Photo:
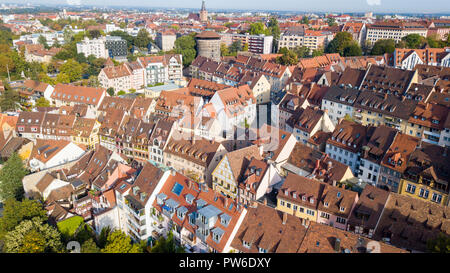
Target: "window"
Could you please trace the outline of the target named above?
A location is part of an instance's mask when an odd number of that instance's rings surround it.
[[[337,217],[336,221],[339,223],[343,224],[347,223],[346,222],[345,218]]]
[[[433,193],[432,197],[432,201],[440,204],[442,200],[442,195],[435,193]]]
[[[305,212],[309,215],[314,216],[315,214],[315,212],[311,210],[307,209],[307,212]]]
[[[247,248],[250,248],[251,247],[251,243],[244,241],[243,242],[243,246]]]
[[[259,248],[259,253],[267,253],[267,250],[262,248]]]
[[[429,194],[429,191],[422,188],[420,191],[419,196],[423,198],[427,199]]]
[[[408,183],[406,191],[410,193],[414,194],[416,189],[416,186],[409,184]]]
[[[321,212],[321,217],[327,219],[331,218],[329,217],[331,216],[327,213],[323,212]]]

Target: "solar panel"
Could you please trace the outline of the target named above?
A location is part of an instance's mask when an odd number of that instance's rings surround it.
[[[180,196],[181,193],[184,187],[178,183],[175,183],[174,188],[173,186],[172,192],[178,196]]]

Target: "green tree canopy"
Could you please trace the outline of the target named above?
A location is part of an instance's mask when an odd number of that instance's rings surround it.
[[[249,33],[252,35],[259,35],[261,34],[270,35],[270,30],[266,28],[264,24],[261,22],[255,22],[250,25]]]
[[[403,40],[406,44],[406,47],[412,49],[418,49],[423,47],[426,42],[426,38],[418,34],[410,34],[402,38],[402,42]]]
[[[5,239],[4,250],[8,253],[32,253],[55,252],[62,252],[63,250],[60,233],[53,227],[45,223],[43,223],[41,217],[35,217],[35,218],[23,221],[11,231],[5,235]]]
[[[353,40],[353,36],[350,33],[346,32],[338,32],[333,40],[329,43],[325,49],[325,53],[338,53],[342,56],[348,56],[345,54],[354,54],[359,53],[357,54],[362,55],[362,51],[359,47],[359,49],[355,48],[360,46]],[[355,55],[347,55],[350,56],[357,56]]]
[[[276,61],[277,61],[277,63],[284,65],[294,65],[298,63],[298,58],[295,52],[284,47],[279,50],[280,55],[281,54],[283,54],[283,56],[278,57]]]
[[[50,106],[50,102],[46,99],[44,97],[40,97],[40,98],[36,100],[35,107],[48,107]]]
[[[428,252],[437,253],[446,253],[446,254],[450,253],[450,236],[447,235],[443,233],[440,233],[438,237],[435,239],[427,242],[427,246]]]
[[[78,62],[73,59],[68,59],[60,68],[60,72],[68,76],[68,78],[70,82],[74,82],[80,80],[82,76],[83,68]]]
[[[4,201],[4,206],[3,217],[0,218],[0,239],[8,232],[14,229],[18,224],[24,220],[31,220],[32,218],[39,217],[43,221],[47,219],[46,210],[44,210],[42,205],[39,201],[35,200],[23,199],[22,201],[18,201],[15,199],[11,198]]]
[[[310,49],[308,47],[304,46],[299,46],[293,49],[293,50],[295,54],[296,54],[298,58],[304,58],[309,56],[310,54]]]
[[[394,40],[392,39],[381,39],[381,40],[376,41],[371,51],[371,55],[382,55],[386,53],[392,54],[395,50],[396,45]]]
[[[196,48],[196,42],[194,37],[195,33],[191,34],[193,35],[186,35],[176,39],[175,44],[174,52],[183,56],[183,65],[186,67],[190,65],[195,58],[197,53]]]
[[[327,23],[330,27],[331,26],[337,25],[335,18],[330,17],[330,18],[327,19]]]
[[[49,49],[49,46],[48,46],[46,38],[42,35],[40,35],[38,39],[38,43],[44,46],[44,48]]]
[[[101,30],[95,29],[91,30],[89,30],[88,35],[90,38],[95,39],[96,39],[102,36],[101,32],[99,31]]]
[[[0,195],[3,200],[14,198],[18,200],[22,199],[23,193],[23,188],[22,181],[24,177],[28,172],[26,169],[22,160],[17,153],[13,153],[9,159],[6,162],[3,167],[0,171]]]
[[[166,239],[164,236],[163,236],[156,241],[154,246],[150,249],[150,253],[185,253],[185,250],[181,247],[176,245],[172,231],[170,231]]]
[[[116,230],[109,234],[107,240],[105,248],[101,250],[104,253],[138,253],[142,252],[142,250],[138,244],[134,244],[131,242],[131,238],[128,236],[123,232],[119,230]]]
[[[134,43],[137,47],[142,48],[147,48],[148,45],[151,41],[151,39],[147,30],[145,29],[140,29],[135,39],[135,41]]]
[[[85,242],[81,244],[81,253],[101,253],[101,249],[96,245],[95,241],[91,238],[85,241]]]
[[[0,96],[0,107],[1,111],[13,111],[19,108],[20,108],[19,101],[20,103],[20,97],[17,91],[15,90],[9,89],[5,91]]]
[[[309,25],[310,21],[308,17],[307,16],[303,16],[301,20],[300,21],[301,24]]]

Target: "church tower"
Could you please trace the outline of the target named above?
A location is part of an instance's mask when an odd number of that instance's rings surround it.
[[[208,20],[208,13],[206,9],[205,2],[205,0],[203,0],[202,3],[202,7],[200,11],[199,18],[200,16],[200,21],[203,22],[207,22]]]

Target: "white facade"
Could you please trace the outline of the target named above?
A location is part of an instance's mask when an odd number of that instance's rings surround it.
[[[77,43],[77,53],[83,53],[87,57],[91,55],[93,55],[97,58],[105,58],[105,59],[109,57],[108,51],[105,46],[105,40],[103,39],[93,39],[91,40],[86,37],[85,40],[81,41],[82,42]]]
[[[340,119],[342,119],[347,115],[352,118],[354,109],[351,105],[342,104],[338,102],[331,101],[324,99],[323,98],[321,109],[325,111],[326,110],[328,110],[328,116],[335,126],[338,124]]]
[[[360,158],[360,153],[354,153],[350,151],[335,146],[331,144],[326,144],[326,148],[325,152],[332,158],[350,167],[354,175],[357,176],[359,172]]]
[[[361,158],[359,169],[359,173],[358,178],[362,179],[364,182],[369,183],[375,186],[376,186],[379,176],[381,166],[377,164],[366,159]]]
[[[78,159],[83,156],[85,152],[82,148],[77,145],[73,143],[69,143],[62,149],[56,154],[46,162],[43,162],[35,158],[31,158],[29,162],[30,167],[32,171],[49,169],[50,168],[65,164],[65,163],[73,161]]]

